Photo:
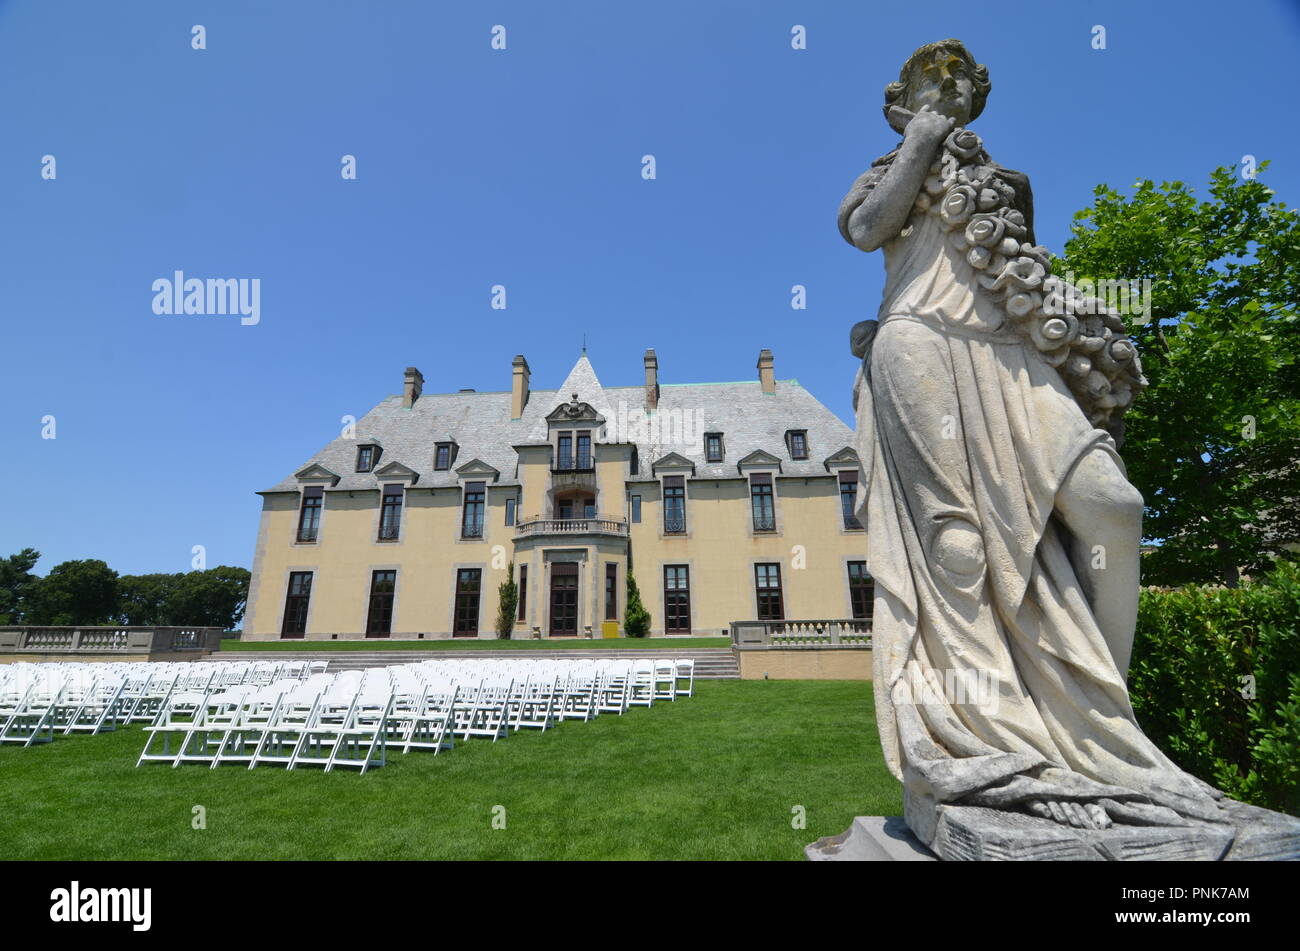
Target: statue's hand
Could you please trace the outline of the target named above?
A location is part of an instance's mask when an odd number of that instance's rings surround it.
[[[908,120],[904,131],[905,141],[917,140],[932,147],[944,139],[952,131],[956,120],[934,111],[926,104]]]
[[[1026,803],[1026,807],[1031,814],[1044,818],[1053,820],[1061,824],[1086,829],[1104,829],[1110,827],[1111,819],[1103,808],[1095,803],[1082,804],[1066,800],[1059,801],[1049,800],[1036,800]]]

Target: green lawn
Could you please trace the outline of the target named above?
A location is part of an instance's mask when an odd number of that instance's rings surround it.
[[[646,650],[729,647],[731,642],[729,637],[684,637],[680,638],[618,638],[602,639],[573,638],[514,640],[468,638],[451,640],[398,640],[376,639],[341,641],[282,640],[249,642],[231,639],[222,641],[221,653],[268,651],[295,651],[456,650],[531,650],[546,649],[569,650],[599,648]]]
[[[845,830],[854,815],[900,815],[901,789],[882,764],[869,682],[711,681],[697,684],[697,696],[584,723],[570,721],[547,733],[521,732],[496,743],[473,739],[435,757],[428,753],[391,754],[388,765],[368,773],[229,767],[134,765],[145,738],[139,726],[99,736],[62,737],[40,747],[0,746],[0,859],[800,859],[805,843]],[[207,829],[192,830],[192,809],[205,806]],[[495,805],[505,806],[506,829],[491,828]],[[806,811],[806,829],[791,828],[795,805]]]

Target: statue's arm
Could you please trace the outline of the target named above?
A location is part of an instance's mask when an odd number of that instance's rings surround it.
[[[846,238],[862,251],[875,251],[899,233],[906,223],[918,193],[927,178],[939,146],[952,127],[952,121],[938,114],[921,111],[907,124],[904,141],[897,156],[874,187],[869,189],[848,216],[844,229]]]

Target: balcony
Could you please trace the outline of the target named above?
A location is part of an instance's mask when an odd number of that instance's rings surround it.
[[[579,458],[562,457],[552,469],[552,488],[557,490],[574,488],[595,490],[597,486],[597,477],[591,457]]]
[[[600,516],[559,519],[530,517],[520,521],[516,528],[516,538],[553,535],[597,534],[626,537],[629,531],[626,520]]]

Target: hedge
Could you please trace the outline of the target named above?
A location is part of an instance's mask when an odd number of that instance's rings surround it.
[[[1236,589],[1194,585],[1173,590],[1143,589],[1128,688],[1141,726],[1178,765],[1241,801],[1300,815],[1300,566],[1293,562],[1280,562],[1269,576]]]

